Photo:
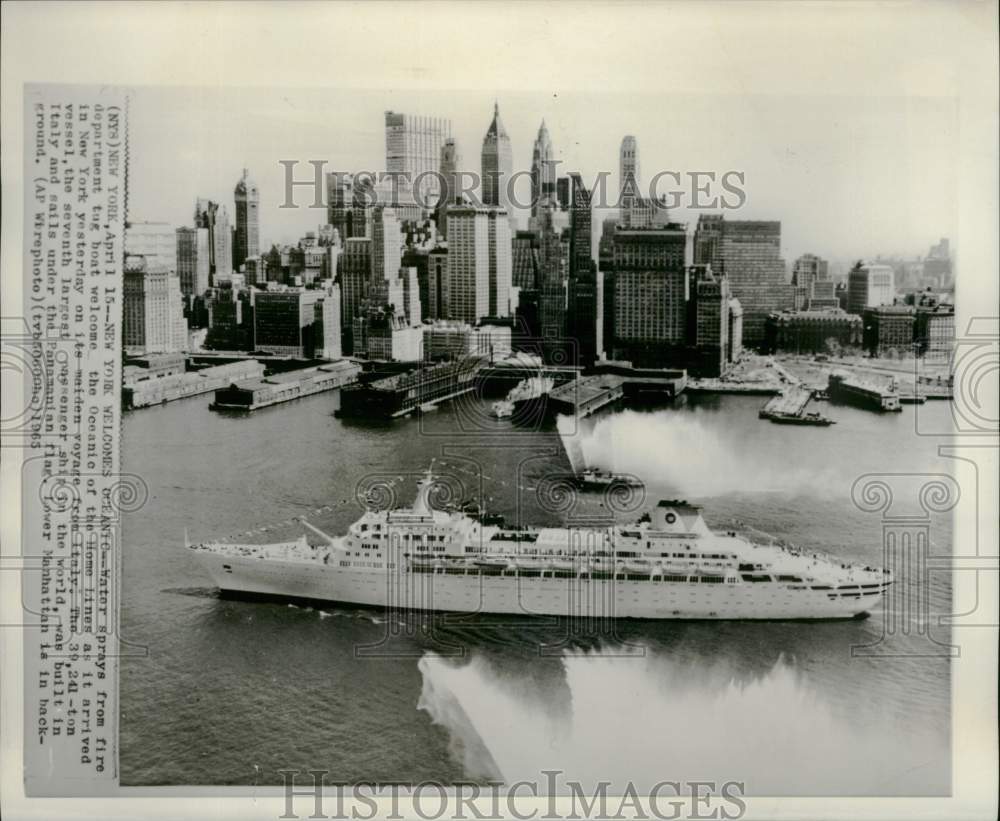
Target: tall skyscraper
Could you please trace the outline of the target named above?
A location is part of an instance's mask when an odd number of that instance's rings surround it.
[[[710,264],[714,273],[728,278],[731,293],[740,303],[743,311],[742,324],[743,343],[756,347],[765,343],[765,320],[771,312],[794,309],[794,288],[786,279],[785,263],[780,254],[781,236],[781,223],[777,221],[728,221],[717,215],[700,215],[694,239],[694,264]]]
[[[865,263],[858,262],[849,273],[847,307],[848,313],[861,315],[866,309],[893,305],[895,293],[893,268],[889,265],[869,262]]]
[[[434,249],[428,254],[427,301],[425,307],[427,317],[431,319],[450,319],[450,306],[448,272],[448,249],[442,246]]]
[[[592,253],[592,221],[591,192],[586,189],[579,174],[570,174],[571,190],[569,237],[569,275],[567,297],[567,332],[575,347],[576,364],[588,367],[593,365],[598,355],[597,345],[598,333],[597,324],[599,312],[597,278]]]
[[[704,375],[717,377],[725,371],[730,350],[729,337],[729,307],[730,297],[727,279],[709,274],[694,283],[696,293],[688,297],[694,296],[696,304],[695,331],[693,342],[696,347],[699,368]]]
[[[621,223],[626,226],[630,225],[629,213],[634,202],[641,196],[640,185],[640,174],[638,148],[636,138],[631,135],[626,135],[621,141],[619,156],[619,171]]]
[[[554,150],[548,130],[543,119],[534,144],[531,171],[531,209],[532,217],[536,216],[539,207],[543,198],[556,198],[556,166],[554,160]]]
[[[195,219],[195,227],[208,229],[209,235],[210,273],[210,285],[214,286],[218,277],[228,278],[232,272],[232,234],[226,208],[206,199],[200,198],[196,201]]]
[[[490,307],[489,216],[488,209],[472,206],[457,206],[449,209],[447,214],[449,239],[447,256],[449,309],[450,317],[473,325],[481,318],[488,315]]]
[[[451,136],[451,121],[445,118],[407,115],[390,111],[385,111],[386,172],[405,176],[409,183],[400,187],[401,194],[408,190],[418,195],[418,202],[429,208],[433,208],[440,194],[440,185],[436,174],[439,170],[441,151],[446,139]],[[412,187],[419,184],[419,191]]]
[[[511,227],[508,213],[502,209],[488,209],[487,227],[488,229],[489,317],[507,317],[511,315],[510,303],[512,282],[512,244]]]
[[[327,173],[326,183],[327,187],[327,221],[339,234],[342,241],[352,237],[362,237],[366,236],[365,206],[362,195],[355,192],[353,175],[340,172]]]
[[[349,237],[344,244],[344,252],[340,259],[339,282],[341,289],[341,306],[342,350],[348,354],[353,351],[352,338],[354,318],[358,313],[364,300],[368,298],[371,279],[371,239],[364,237]]]
[[[209,231],[205,228],[191,228],[184,227],[176,229],[176,269],[180,282],[181,291],[186,296],[202,296],[209,287],[210,260],[209,241]]]
[[[314,319],[316,346],[315,357],[331,360],[341,359],[342,355],[342,341],[341,328],[342,324],[341,309],[341,290],[339,285],[328,282],[322,291],[323,299],[314,305]]]
[[[448,207],[458,203],[460,181],[458,176],[461,171],[462,158],[457,143],[454,138],[447,138],[442,146],[440,156],[440,171],[442,186],[436,214],[437,229],[443,238],[447,239],[447,221],[445,211]]]
[[[381,281],[392,279],[398,276],[403,250],[403,238],[400,222],[392,209],[379,207],[374,210],[372,217],[371,274],[373,285]]]
[[[483,141],[481,160],[482,192],[482,205],[500,207],[511,213],[507,188],[513,173],[511,142],[500,117],[498,104],[495,104],[494,115]]]
[[[614,312],[613,337],[610,343],[612,358],[630,360],[636,363],[663,366],[673,354],[681,350],[686,342],[688,289],[685,262],[687,235],[683,225],[674,225],[660,229],[631,229],[619,227],[614,235]]]
[[[124,264],[123,287],[123,344],[125,348],[144,353],[172,353],[187,350],[187,324],[183,314],[183,301],[179,278],[153,255],[148,258],[138,254],[126,254]]]
[[[254,257],[260,254],[259,237],[259,191],[255,182],[249,178],[248,170],[244,167],[242,176],[235,187],[234,194],[236,209],[236,223],[235,242],[233,252],[233,267],[238,271],[248,257]]]

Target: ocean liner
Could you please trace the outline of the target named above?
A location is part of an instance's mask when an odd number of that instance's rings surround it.
[[[757,544],[734,532],[716,533],[707,528],[698,506],[681,501],[662,501],[634,524],[600,528],[510,528],[460,510],[435,510],[429,502],[434,480],[429,472],[420,482],[413,506],[365,513],[340,537],[333,537],[306,523],[324,542],[316,546],[306,539],[276,544],[203,543],[187,545],[220,589],[227,595],[316,601],[451,612],[651,619],[835,619],[861,617],[879,602],[893,580],[888,570],[851,564],[777,545]]]

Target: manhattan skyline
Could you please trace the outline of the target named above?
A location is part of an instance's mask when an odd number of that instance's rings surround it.
[[[667,95],[651,106],[652,96],[554,94],[404,93],[330,90],[216,89],[138,88],[133,101],[129,217],[189,226],[195,195],[230,204],[234,183],[247,167],[260,186],[260,239],[262,248],[294,242],[326,220],[324,211],[306,207],[312,192],[300,186],[295,194],[299,209],[279,209],[284,197],[284,170],[278,160],[299,159],[296,179],[307,179],[312,169],[307,160],[325,160],[327,171],[385,170],[384,111],[449,118],[467,170],[479,172],[479,153],[496,103],[511,141],[514,173],[525,172],[516,189],[527,202],[533,145],[543,118],[551,136],[559,176],[578,170],[590,185],[598,173],[607,173],[609,196],[619,188],[618,154],[622,136],[634,134],[638,143],[643,191],[657,172],[744,171],[747,201],[743,208],[725,212],[729,219],[781,219],[785,259],[811,252],[838,262],[879,255],[921,256],[939,236],[955,236],[952,204],[955,199],[952,153],[941,148],[956,139],[954,108],[947,99]],[[670,216],[693,227],[703,210],[676,208]],[[172,168],[171,174],[152,174],[144,170],[150,155]],[[528,209],[516,209],[515,215],[526,228]],[[659,190],[664,194],[676,187],[665,177]],[[595,223],[612,211],[595,210]]]

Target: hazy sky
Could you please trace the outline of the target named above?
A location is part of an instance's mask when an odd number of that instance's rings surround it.
[[[834,259],[896,253],[923,254],[940,236],[950,236],[956,197],[954,188],[957,115],[954,103],[942,98],[675,94],[665,77],[662,94],[496,92],[503,119],[512,141],[515,171],[530,168],[532,146],[541,119],[545,117],[563,171],[578,170],[589,180],[601,171],[609,172],[612,191],[618,182],[618,148],[624,133],[637,136],[644,184],[658,171],[744,171],[747,202],[732,218],[780,219],[783,227],[783,252],[789,262],[807,250]],[[246,164],[261,189],[261,242],[292,242],[325,220],[323,212],[312,208],[282,209],[284,177],[280,159],[299,159],[298,178],[309,179],[312,159],[327,160],[330,170],[384,170],[384,110],[449,117],[467,168],[478,170],[483,135],[492,117],[493,96],[479,92],[449,92],[200,88],[138,88],[130,114],[130,218],[190,224],[195,198],[202,195],[226,203],[233,215],[232,190]],[[678,209],[673,216],[694,226],[698,211]],[[304,207],[312,200],[307,189],[297,189],[296,198]],[[663,178],[663,193],[675,187],[669,178]]]

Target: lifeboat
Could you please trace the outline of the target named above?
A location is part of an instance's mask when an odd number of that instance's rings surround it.
[[[472,564],[480,569],[495,570],[504,570],[508,568],[510,563],[507,559],[499,558],[481,558],[473,560]]]
[[[614,569],[614,562],[607,559],[594,559],[591,561],[590,570],[598,572],[612,572]]]
[[[646,560],[629,560],[621,563],[624,572],[632,574],[649,574],[652,569],[650,563]]]
[[[571,571],[576,569],[577,565],[576,561],[571,558],[558,558],[551,560],[552,569],[564,571]]]
[[[547,558],[541,558],[534,556],[517,556],[514,560],[514,565],[519,569],[528,569],[533,570],[548,569],[550,562]]]

